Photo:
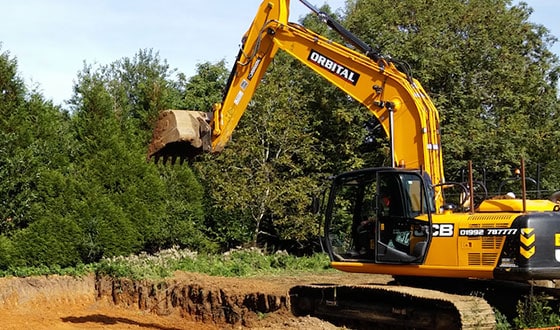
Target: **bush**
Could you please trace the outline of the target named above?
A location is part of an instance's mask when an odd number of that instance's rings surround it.
[[[548,304],[547,297],[544,294],[540,295],[530,295],[525,298],[525,300],[520,300],[517,305],[518,316],[513,320],[515,327],[519,329],[532,328],[556,326],[560,324],[560,316]]]
[[[0,269],[7,269],[11,264],[12,266],[12,258],[14,253],[13,248],[14,250],[13,245],[10,239],[3,235],[1,236],[0,237]]]
[[[4,268],[10,264],[13,266],[38,266],[47,265],[51,267],[56,265],[62,267],[74,266],[81,262],[80,253],[80,247],[79,242],[81,242],[82,232],[75,222],[65,218],[43,218],[31,224],[26,228],[17,232],[12,239],[12,260],[8,259]],[[0,241],[0,249],[10,249],[10,244],[4,239]]]

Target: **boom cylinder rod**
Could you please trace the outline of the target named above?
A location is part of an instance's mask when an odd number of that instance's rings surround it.
[[[395,151],[394,130],[394,107],[392,103],[388,102],[387,102],[386,106],[389,113],[389,125],[390,133],[389,131],[390,148],[391,166],[396,168],[399,164],[396,164],[395,155]]]
[[[521,175],[522,203],[522,208],[523,213],[526,213],[526,200],[527,196],[526,191],[526,180],[525,165],[524,158],[521,158]]]
[[[472,160],[468,160],[468,175],[469,195],[469,200],[470,208],[469,213],[474,214],[475,210],[474,209],[474,190],[473,171]]]

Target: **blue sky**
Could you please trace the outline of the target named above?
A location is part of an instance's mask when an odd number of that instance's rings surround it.
[[[224,59],[231,64],[237,53],[241,37],[248,27],[261,1],[257,0],[207,0],[203,1],[187,0],[24,0],[18,1],[0,0],[0,32],[1,52],[9,51],[10,55],[17,58],[20,75],[29,87],[37,86],[44,96],[60,105],[71,96],[73,82],[84,63],[105,65],[125,57],[132,57],[141,49],[152,49],[159,52],[161,59],[166,59],[169,65],[190,76],[195,72],[196,64],[207,61],[214,62]],[[560,0],[525,0],[534,10],[531,21],[546,26],[554,36],[560,37],[560,20],[556,19],[560,12]],[[310,11],[298,1],[292,0],[290,20],[295,21]],[[317,6],[327,3],[334,9],[343,7],[345,0],[307,0]],[[560,45],[556,44],[553,49],[560,57]]]

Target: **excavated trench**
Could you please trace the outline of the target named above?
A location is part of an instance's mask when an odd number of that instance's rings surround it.
[[[293,283],[302,281],[302,277],[244,278],[215,277],[201,274],[180,272],[165,280],[133,280],[91,275],[82,277],[60,276],[48,276],[0,278],[0,317],[3,330],[36,329],[41,330],[66,329],[115,329],[122,330],[149,328],[170,330],[195,329],[231,329],[235,328],[268,329],[337,329],[334,325],[313,317],[295,317],[289,310],[288,290]],[[304,278],[314,282],[318,279],[312,275]]]
[[[235,289],[210,286],[187,280],[168,280],[164,282],[157,282],[146,280],[135,281],[128,279],[119,279],[97,276],[95,283],[98,299],[108,299],[118,306],[123,306],[129,308],[135,307],[141,310],[163,316],[178,312],[182,317],[193,321],[211,324],[226,324],[234,326],[254,327],[260,320],[260,315],[278,312],[283,313],[289,313],[289,304],[287,294],[279,294],[259,292],[241,292]]]

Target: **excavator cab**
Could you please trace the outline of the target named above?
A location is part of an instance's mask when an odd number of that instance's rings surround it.
[[[431,214],[434,210],[434,202],[430,192],[431,186],[425,182],[425,178],[420,172],[390,168],[371,168],[341,174],[334,178],[325,214],[324,241],[332,261],[357,261],[369,263],[392,263],[421,264],[424,260],[432,235]]]

